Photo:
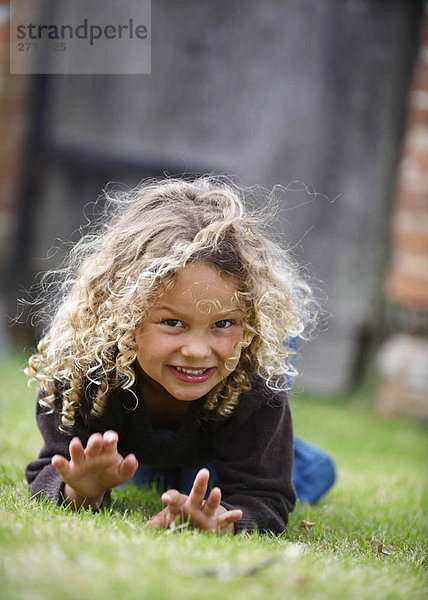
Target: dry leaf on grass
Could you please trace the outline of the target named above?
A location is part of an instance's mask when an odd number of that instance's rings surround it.
[[[382,541],[376,538],[372,538],[374,545],[375,546],[378,553],[386,555],[393,555],[396,553],[395,552],[390,546],[384,545]]]
[[[302,529],[305,528],[305,529],[309,529],[315,526],[315,522],[311,522],[306,520],[302,520],[300,523],[299,527]]]

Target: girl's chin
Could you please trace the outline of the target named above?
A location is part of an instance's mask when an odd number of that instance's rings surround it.
[[[181,397],[176,395],[172,396],[178,401],[186,403],[190,403],[199,399],[201,396],[194,397],[190,398],[186,397]]]
[[[196,386],[200,389],[196,389],[188,390],[178,389],[174,386],[168,389],[168,391],[176,400],[184,402],[192,402],[204,396],[211,391],[216,384],[210,386]]]
[[[184,390],[170,389],[169,392],[175,399],[184,402],[191,402],[197,400],[209,392],[211,388],[209,389],[188,391]]]

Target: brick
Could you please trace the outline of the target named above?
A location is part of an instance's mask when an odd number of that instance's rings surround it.
[[[395,204],[401,208],[401,209],[421,212],[426,210],[428,205],[428,190],[422,190],[418,191],[407,189],[401,185],[401,182],[398,182],[398,184],[395,196]]]
[[[413,83],[412,90],[423,91],[428,92],[428,63],[419,60],[416,66],[415,70]]]
[[[416,230],[422,232],[426,232],[428,228],[428,213],[427,206],[424,206],[425,210],[420,212],[411,210],[402,210],[401,207],[397,207],[397,209],[394,220],[394,225],[402,229],[411,230]]]
[[[4,42],[8,44],[9,44],[10,36],[10,34],[9,25],[5,26],[4,25],[0,27],[0,41]]]
[[[392,263],[394,270],[422,279],[426,280],[427,286],[428,288],[428,256],[400,251],[394,252]]]
[[[397,270],[392,269],[386,277],[385,286],[385,292],[387,297],[408,308],[414,308],[425,311],[428,311],[428,282],[426,278],[415,277]]]
[[[406,133],[406,137],[405,148],[418,151],[425,152],[428,150],[428,127],[417,127],[413,129],[408,129]]]
[[[421,194],[425,194],[428,189],[428,174],[422,173],[418,173],[415,171],[408,171],[404,174],[400,173],[400,187],[406,191]]]
[[[392,235],[392,240],[394,252],[398,252],[402,251],[406,253],[414,254],[422,256],[428,256],[428,231],[423,232],[417,230],[401,229],[395,225]]]
[[[428,173],[428,147],[424,148],[419,148],[415,145],[408,144],[405,150],[405,154],[401,162],[399,172],[400,177],[408,178],[423,177]]]
[[[420,106],[415,102],[410,105],[408,110],[406,123],[406,127],[410,129],[419,126],[428,126],[428,108],[424,108],[424,106]]]

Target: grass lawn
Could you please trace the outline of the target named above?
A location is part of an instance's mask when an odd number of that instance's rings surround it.
[[[427,528],[427,474],[424,464],[428,448],[426,432],[420,424],[405,420],[382,420],[373,415],[362,391],[347,399],[323,400],[299,396],[293,400],[295,428],[299,434],[329,450],[337,459],[339,479],[334,489],[316,506],[299,506],[292,515],[287,532],[280,536],[246,535],[220,537],[187,529],[157,532],[145,530],[145,518],[161,505],[156,491],[129,489],[114,493],[115,502],[111,510],[96,514],[70,511],[31,502],[26,491],[23,468],[38,452],[42,440],[34,422],[34,390],[26,389],[26,378],[18,371],[24,364],[24,358],[18,356],[0,360],[0,597],[6,599],[111,599],[115,598],[186,599],[315,599],[319,598],[396,599],[416,600],[428,597],[425,583]],[[301,526],[302,521],[314,523],[311,527]]]

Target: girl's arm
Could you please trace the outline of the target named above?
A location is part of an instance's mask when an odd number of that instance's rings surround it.
[[[234,427],[225,427],[223,432],[219,431],[215,443],[215,456],[213,465],[218,477],[217,484],[221,489],[223,497],[221,504],[228,510],[242,509],[242,519],[235,524],[235,532],[257,528],[261,531],[269,531],[280,533],[285,530],[289,514],[294,508],[296,497],[292,479],[292,471],[294,447],[291,417],[287,395],[283,393],[270,393],[270,398],[266,396],[266,388],[256,388],[244,393],[236,410]],[[258,396],[258,405],[255,409],[251,408],[255,401]]]
[[[47,497],[57,504],[61,504],[66,500],[76,506],[91,506],[98,509],[104,497],[109,495],[110,484],[118,485],[130,478],[137,467],[137,460],[131,455],[124,460],[117,452],[117,434],[113,432],[97,433],[92,436],[90,431],[82,426],[76,427],[74,433],[78,436],[70,441],[70,436],[59,431],[60,417],[58,410],[48,413],[40,407],[39,400],[44,392],[40,391],[37,399],[36,418],[44,443],[37,459],[29,463],[26,469],[26,476],[32,496]],[[111,477],[112,463],[116,465],[118,472]],[[95,469],[98,474],[94,476],[95,463],[102,469]],[[105,476],[106,465],[109,477]],[[104,477],[99,475],[100,470],[104,473]]]

